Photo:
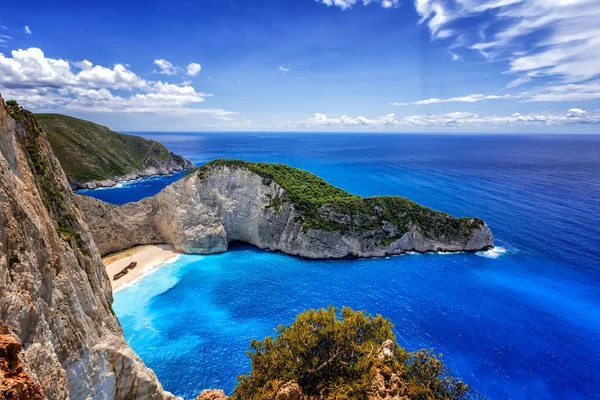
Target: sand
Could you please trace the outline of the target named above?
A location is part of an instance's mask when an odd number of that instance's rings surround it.
[[[157,268],[178,257],[181,253],[176,251],[171,245],[146,245],[144,246],[137,246],[132,248],[108,255],[102,258],[107,270],[112,286],[113,291],[126,284],[134,281],[140,278],[149,270]],[[131,270],[124,276],[115,281],[113,279],[114,275],[121,271],[133,261],[137,262],[137,266]]]

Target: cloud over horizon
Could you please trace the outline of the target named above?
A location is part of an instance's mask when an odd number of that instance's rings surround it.
[[[30,48],[25,50],[13,50],[9,58],[0,52],[0,88],[6,96],[17,99],[26,106],[39,110],[58,110],[95,112],[146,113],[213,115],[217,117],[229,116],[237,113],[220,109],[203,109],[194,107],[212,95],[200,92],[186,82],[179,84],[144,79],[122,64],[116,64],[112,67],[98,66],[87,60],[74,62],[46,57],[40,48]],[[170,75],[172,64],[162,59],[154,61],[165,74]]]
[[[563,114],[551,113],[529,113],[525,114],[515,113],[508,115],[481,115],[469,112],[456,112],[440,114],[420,114],[403,117],[398,117],[393,113],[374,118],[369,118],[361,116],[354,117],[346,115],[331,118],[322,113],[315,113],[313,117],[297,122],[297,126],[316,129],[323,128],[355,128],[378,129],[403,128],[430,128],[453,129],[469,129],[481,127],[499,127],[532,125],[539,126],[561,126],[583,124],[600,124],[600,110],[589,112],[574,107]]]

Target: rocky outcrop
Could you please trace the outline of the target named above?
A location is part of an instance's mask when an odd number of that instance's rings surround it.
[[[10,334],[7,328],[0,324],[0,399],[23,400],[40,400],[44,399],[41,387],[25,372],[23,364],[19,361],[19,357],[22,347],[20,341]]]
[[[392,197],[362,199],[335,188],[309,173],[281,165],[243,163],[224,160],[211,163],[189,174],[151,198],[121,206],[112,205],[88,197],[78,196],[77,201],[84,212],[101,253],[105,254],[142,244],[169,243],[181,252],[206,254],[224,252],[232,241],[242,241],[258,247],[309,258],[377,257],[411,251],[477,251],[493,246],[493,237],[485,222],[474,219],[459,219],[430,210],[402,198]],[[301,196],[303,192],[313,190],[318,197],[321,192],[338,196],[334,200],[316,201],[312,203]],[[285,178],[291,173],[298,181],[309,180],[320,187],[318,192],[311,187],[298,189]],[[277,168],[276,177],[266,174],[271,168]]]
[[[0,97],[0,321],[21,346],[20,360],[23,366],[23,373],[40,386],[44,396],[49,399],[162,399],[173,397],[164,392],[154,373],[146,367],[125,341],[118,321],[111,308],[112,294],[110,283],[96,246],[70,189],[67,180],[44,135],[29,112],[22,110],[9,112]]]
[[[86,189],[95,189],[100,188],[113,187],[122,182],[134,181],[142,178],[160,175],[170,175],[179,172],[189,170],[195,168],[194,164],[182,156],[169,152],[167,160],[159,162],[152,162],[157,165],[152,166],[123,175],[115,176],[108,179],[86,181],[80,181],[73,179],[69,180],[70,185],[73,190]]]
[[[200,393],[200,395],[195,399],[198,400],[224,400],[230,398],[224,394],[223,390],[205,390]]]

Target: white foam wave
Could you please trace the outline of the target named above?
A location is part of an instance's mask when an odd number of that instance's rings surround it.
[[[494,259],[496,259],[503,255],[507,253],[507,249],[501,246],[496,246],[488,250],[477,252],[476,255],[483,257]]]

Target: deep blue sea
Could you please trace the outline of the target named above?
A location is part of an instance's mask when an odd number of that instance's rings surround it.
[[[189,400],[206,388],[222,388],[230,394],[236,383],[236,375],[246,372],[250,365],[244,354],[250,340],[272,334],[275,326],[292,322],[296,314],[310,307],[347,306],[381,314],[393,321],[399,343],[408,349],[435,348],[455,373],[491,399],[600,399],[600,135],[503,135],[279,134],[169,134],[143,133],[145,137],[157,140],[198,164],[221,157],[285,163],[308,170],[357,195],[402,195],[422,204],[458,216],[475,216],[485,219],[495,235],[497,248],[486,253],[407,255],[389,258],[334,261],[311,261],[263,251],[244,245],[233,246],[229,253],[207,256],[184,256],[116,293],[114,307],[130,344],[158,376],[166,389]],[[123,204],[157,192],[179,176],[147,179],[86,193],[108,201]]]

